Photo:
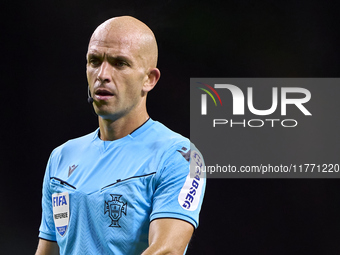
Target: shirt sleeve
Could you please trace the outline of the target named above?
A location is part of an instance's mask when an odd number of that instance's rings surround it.
[[[50,190],[50,173],[52,165],[52,154],[47,165],[43,182],[42,197],[42,215],[41,224],[39,229],[40,233],[39,234],[39,238],[45,239],[51,241],[56,241],[56,237],[55,226],[53,218],[52,198],[52,194]]]
[[[192,143],[189,150],[183,146],[178,146],[169,153],[164,161],[164,164],[160,172],[157,173],[156,182],[156,187],[153,200],[152,212],[150,216],[150,221],[160,218],[174,218],[183,220],[189,222],[196,228],[198,227],[199,217],[204,195],[206,183],[205,173],[202,170],[204,166],[203,157]],[[198,163],[199,168],[196,167]]]

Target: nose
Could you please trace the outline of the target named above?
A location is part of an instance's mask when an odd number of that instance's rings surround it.
[[[110,64],[108,62],[104,61],[101,65],[99,70],[98,77],[97,75],[98,80],[102,82],[103,84],[104,82],[109,83],[111,81],[110,70]]]

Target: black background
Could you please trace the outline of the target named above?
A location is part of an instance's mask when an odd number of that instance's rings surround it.
[[[2,1],[1,49],[2,53],[1,76],[2,89],[1,112],[1,145],[0,164],[2,173],[1,184],[1,227],[0,240],[1,254],[33,254],[36,248],[41,214],[41,188],[44,171],[50,152],[57,146],[68,140],[93,131],[97,126],[97,120],[87,102],[87,84],[85,74],[85,56],[89,39],[95,28],[108,18],[121,15],[132,15],[146,23],[155,33],[159,46],[159,68],[162,74],[158,84],[148,99],[148,109],[150,116],[189,138],[189,87],[190,77],[339,77],[339,7],[337,1],[252,1],[248,0],[230,1],[130,1],[46,0],[40,1]],[[339,180],[273,179],[210,179],[208,184],[200,219],[200,226],[195,233],[187,254],[339,254],[340,207]]]

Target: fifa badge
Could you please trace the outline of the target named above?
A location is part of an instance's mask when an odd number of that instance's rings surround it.
[[[64,192],[62,193],[56,193],[52,195],[53,216],[54,221],[57,231],[62,238],[66,233],[69,222],[69,212],[70,214],[69,205],[69,196],[68,192]]]

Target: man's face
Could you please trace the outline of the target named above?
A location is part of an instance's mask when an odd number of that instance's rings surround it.
[[[87,56],[87,78],[91,94],[94,100],[94,108],[97,114],[104,119],[115,120],[132,113],[136,111],[145,99],[145,93],[143,90],[143,85],[147,78],[147,62],[137,35],[112,31],[106,29],[102,29],[92,37],[89,46]]]

